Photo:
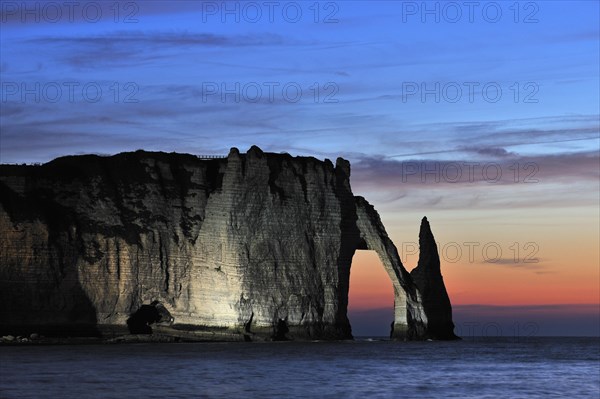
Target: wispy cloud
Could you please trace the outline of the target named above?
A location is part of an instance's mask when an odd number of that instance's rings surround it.
[[[535,156],[523,156],[502,153],[499,158],[496,151],[476,151],[477,156],[471,159],[465,156],[452,160],[429,158],[400,161],[381,156],[354,157],[360,161],[352,163],[351,181],[354,191],[360,194],[367,193],[374,203],[383,204],[382,208],[392,210],[400,207],[448,209],[508,209],[547,206],[577,206],[597,204],[598,186],[600,179],[600,157],[597,151],[558,153]],[[480,155],[491,153],[487,160]]]
[[[475,146],[467,146],[458,149],[461,151],[468,152],[472,152],[484,156],[490,156],[494,158],[498,158],[513,157],[517,155],[516,153],[507,151],[506,149],[497,147]]]
[[[538,258],[534,258],[529,262],[516,261],[512,258],[499,258],[497,259],[491,259],[484,262],[487,264],[504,265],[508,266],[512,266],[518,268],[538,268],[543,265],[540,265],[541,260]]]
[[[490,154],[494,155],[486,160],[479,158],[470,159],[465,157],[458,160],[412,159],[401,161],[382,156],[378,157],[365,155],[353,164],[352,182],[356,184],[386,187],[390,184],[400,184],[406,187],[438,186],[444,185],[453,187],[486,183],[488,187],[505,184],[531,184],[543,182],[554,182],[577,179],[594,181],[600,177],[598,166],[600,161],[598,152],[594,151],[533,156],[520,156],[496,149],[489,151],[479,149],[474,152],[480,155]],[[503,154],[498,161],[497,153]]]
[[[496,265],[502,267],[509,268],[512,270],[525,271],[532,272],[536,274],[553,274],[557,272],[544,263],[540,258],[535,257],[525,261],[521,259],[517,261],[513,258],[507,258],[491,259],[487,260],[482,264],[489,265]]]
[[[72,66],[80,68],[84,67],[95,68],[102,66],[140,66],[140,63],[150,63],[176,56],[183,57],[188,57],[191,51],[207,48],[231,48],[291,45],[298,43],[274,33],[265,33],[229,35],[220,34],[188,32],[134,31],[119,31],[100,35],[80,35],[44,36],[23,40],[23,45],[35,48],[54,49],[53,56]]]
[[[77,46],[106,47],[124,46],[129,49],[139,46],[163,47],[178,46],[194,46],[235,47],[273,45],[290,44],[290,41],[285,41],[282,36],[271,33],[267,33],[247,35],[220,35],[208,33],[168,32],[121,31],[103,35],[91,36],[47,36],[26,40],[27,43],[43,44],[47,45],[58,44],[68,44]]]

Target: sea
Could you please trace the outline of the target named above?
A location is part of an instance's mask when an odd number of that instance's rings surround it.
[[[460,341],[397,342],[373,338],[359,338],[353,341],[333,342],[197,343],[147,343],[68,345],[20,345],[0,347],[0,398],[361,398],[600,398],[600,339],[567,337],[473,338]]]

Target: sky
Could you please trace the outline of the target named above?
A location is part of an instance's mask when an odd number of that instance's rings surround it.
[[[427,215],[440,250],[442,269],[459,335],[600,335],[600,182],[600,9],[598,1],[365,2],[223,1],[0,1],[0,163],[37,163],[68,154],[109,154],[140,149],[224,156],[232,146],[244,151],[254,144],[266,151],[333,159],[341,155],[352,163],[351,188],[375,205],[409,272],[417,264],[419,222]],[[358,251],[352,264],[349,313],[355,335],[387,335],[391,320],[393,299],[390,281],[375,253]]]

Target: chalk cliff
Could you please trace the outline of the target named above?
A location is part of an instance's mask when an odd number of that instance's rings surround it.
[[[416,284],[406,270],[375,209],[364,199],[353,195],[349,184],[350,164],[339,157],[334,165],[328,160],[263,152],[254,146],[245,155],[233,148],[226,158],[205,160],[192,155],[138,151],[105,157],[91,155],[63,157],[39,166],[0,165],[0,317],[2,330],[31,329],[73,334],[126,330],[127,319],[145,304],[158,303],[172,316],[170,331],[195,333],[213,331],[215,339],[351,339],[351,329],[347,316],[349,277],[352,256],[357,249],[375,249],[392,280],[395,293],[395,316],[393,334],[396,339],[454,338],[451,311],[437,262],[437,269],[419,263]],[[433,274],[433,285],[425,281]]]

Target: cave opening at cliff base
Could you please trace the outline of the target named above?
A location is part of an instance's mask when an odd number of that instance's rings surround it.
[[[394,294],[392,282],[376,252],[372,250],[357,250],[353,256],[350,271],[350,278],[348,302],[348,316],[352,329],[352,333],[355,338],[366,337],[389,337],[392,323],[394,319]]]

